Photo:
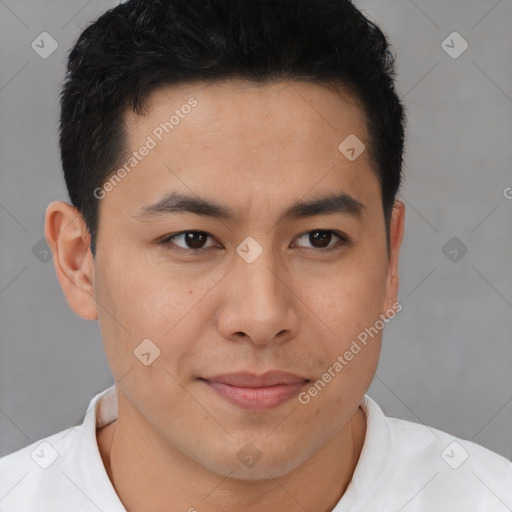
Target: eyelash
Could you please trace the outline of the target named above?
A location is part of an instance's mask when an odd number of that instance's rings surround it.
[[[197,255],[201,254],[210,249],[214,249],[216,247],[205,247],[197,249],[187,248],[187,249],[177,246],[170,241],[188,233],[201,234],[213,238],[209,233],[203,231],[193,230],[189,231],[183,231],[167,236],[160,241],[159,244],[167,246],[173,246],[171,250],[178,252]],[[352,242],[344,233],[333,230],[323,229],[314,229],[297,236],[299,239],[312,233],[318,232],[334,234],[339,239],[339,243],[322,249],[314,248],[308,248],[317,252],[329,252],[333,250],[341,249],[343,246],[352,244]]]

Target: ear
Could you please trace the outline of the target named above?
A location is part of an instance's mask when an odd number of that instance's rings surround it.
[[[90,246],[90,236],[82,216],[76,208],[62,201],[54,201],[47,207],[45,221],[45,237],[53,255],[54,264],[58,278],[68,303],[73,311],[82,318],[89,320],[98,320],[94,288],[94,264]]]
[[[403,239],[405,215],[405,204],[401,201],[396,199],[392,212],[390,223],[390,234],[389,232],[390,245],[388,263],[388,269],[386,287],[386,296],[384,306],[383,315],[387,311],[397,309],[392,306],[398,302],[399,278],[398,264],[400,247]]]

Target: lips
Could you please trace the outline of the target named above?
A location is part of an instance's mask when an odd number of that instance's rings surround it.
[[[205,382],[210,388],[229,402],[248,410],[260,411],[275,407],[287,401],[295,395],[310,380],[284,371],[269,371],[263,374],[259,375],[248,372],[238,372],[199,379]]]

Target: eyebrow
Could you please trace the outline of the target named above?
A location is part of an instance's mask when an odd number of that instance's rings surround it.
[[[225,205],[196,196],[190,196],[177,192],[172,192],[153,204],[147,205],[132,216],[140,220],[172,214],[189,213],[201,216],[210,217],[227,220],[232,220],[236,217],[234,211]],[[361,218],[365,206],[354,197],[346,193],[329,195],[302,201],[295,202],[282,213],[278,222],[293,220],[318,215],[343,214]]]

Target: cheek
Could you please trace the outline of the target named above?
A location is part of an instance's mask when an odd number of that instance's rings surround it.
[[[355,257],[345,261],[323,278],[311,277],[302,284],[303,290],[309,290],[304,298],[305,302],[329,328],[334,338],[341,337],[344,341],[356,335],[366,327],[375,323],[382,311],[385,299],[386,285],[386,261],[361,257]]]
[[[102,303],[111,314],[105,321],[119,321],[133,336],[161,336],[167,332],[186,315],[209,289],[208,283],[194,279],[187,278],[179,269],[163,264],[147,261],[143,257],[125,254],[122,258],[111,255],[106,263],[97,270],[98,285],[96,289],[98,302]]]
[[[194,357],[195,340],[201,339],[201,331],[206,323],[197,320],[198,315],[204,314],[209,304],[209,292],[215,282],[213,277],[206,280],[192,280],[175,271],[171,272],[158,265],[149,265],[131,258],[124,258],[125,265],[116,264],[116,258],[111,258],[106,265],[99,266],[97,273],[96,298],[101,310],[99,320],[106,355],[115,376],[121,376],[131,369],[139,371],[145,369],[134,353],[145,339],[146,346],[159,356],[152,365],[158,367],[165,364],[173,375],[178,376],[180,365],[187,366],[187,362]]]
[[[322,359],[316,367],[318,372],[317,378],[326,383],[325,391],[322,382],[319,383],[321,399],[315,400],[315,408],[321,403],[325,405],[325,415],[337,414],[346,405],[365,392],[370,384],[379,359],[382,333],[380,316],[384,305],[386,282],[386,259],[366,258],[361,255],[351,261],[347,260],[321,282],[316,278],[304,284],[304,290],[311,290],[304,300],[321,321],[317,323],[324,335],[315,337],[317,341],[317,355]]]

